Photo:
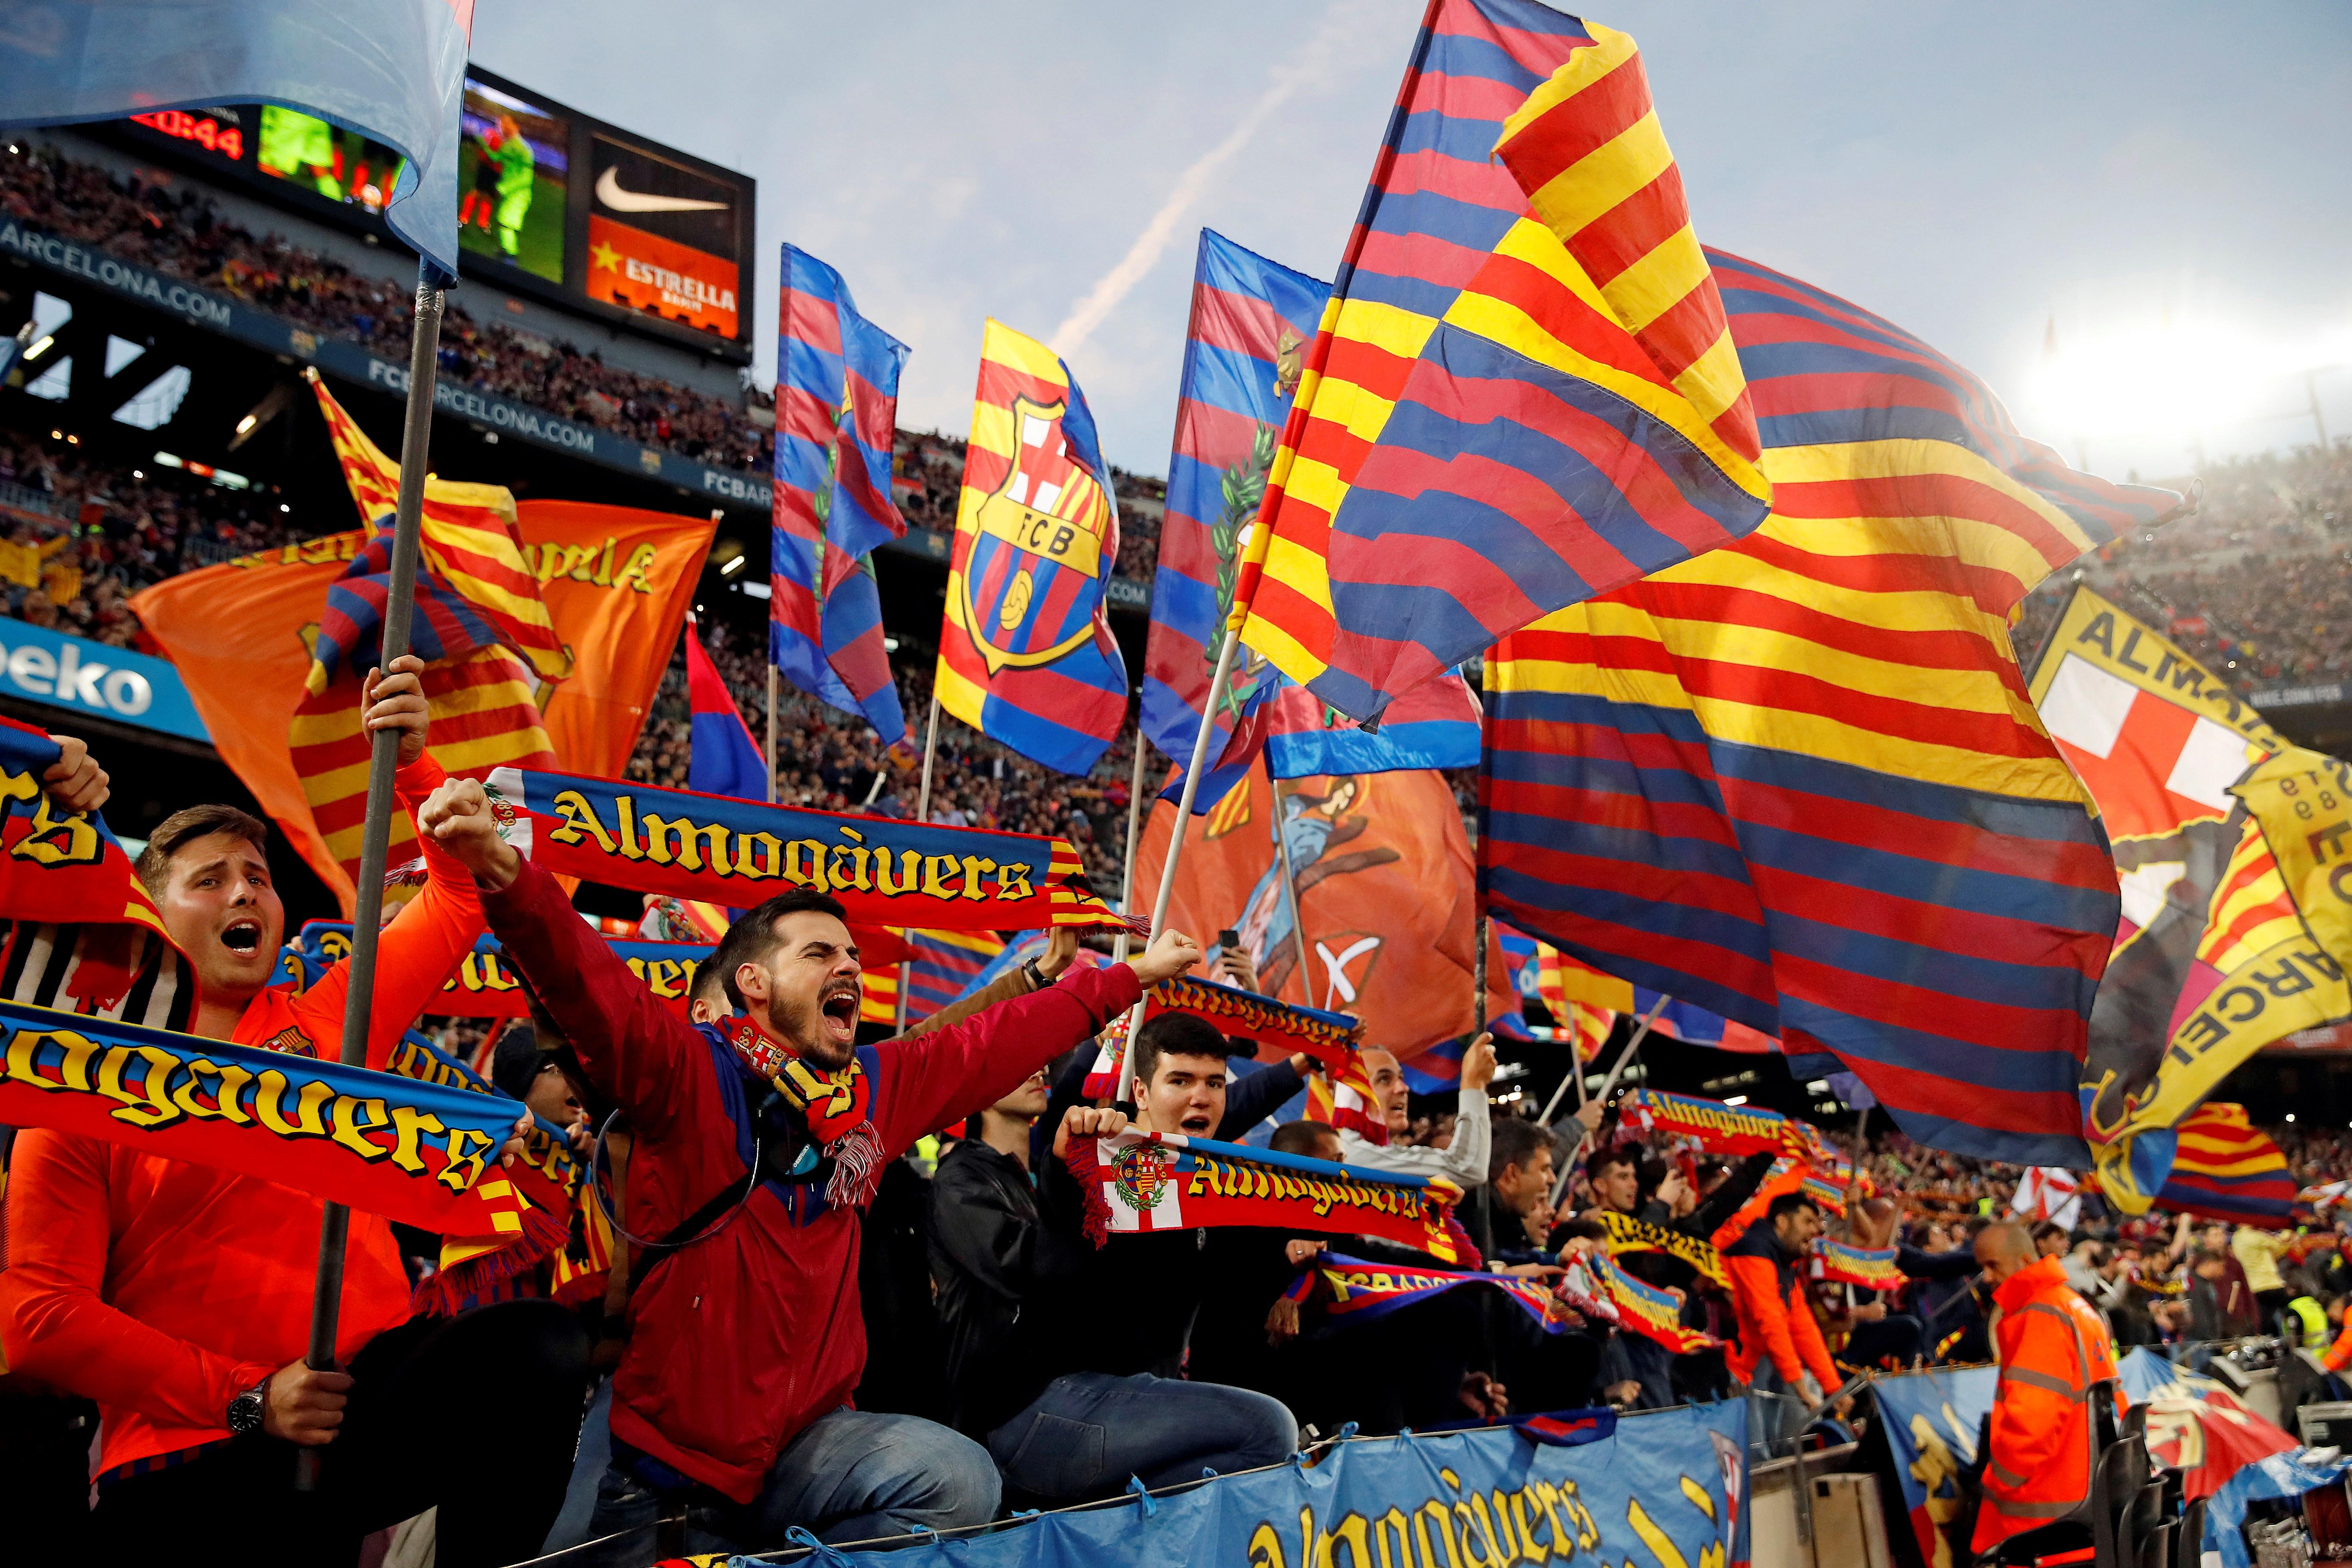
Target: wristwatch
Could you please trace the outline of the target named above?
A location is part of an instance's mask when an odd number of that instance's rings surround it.
[[[1041,990],[1054,984],[1043,973],[1034,957],[1024,961],[1022,968],[1034,990]]]
[[[226,1424],[232,1435],[239,1436],[257,1435],[263,1431],[268,1378],[265,1377],[252,1387],[239,1394],[231,1400],[227,1407]]]

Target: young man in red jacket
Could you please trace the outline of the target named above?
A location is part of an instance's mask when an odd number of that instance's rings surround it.
[[[543,1300],[502,1303],[449,1319],[411,1319],[409,1283],[384,1219],[352,1213],[335,1371],[304,1365],[322,1207],[317,1196],[255,1176],[143,1154],[118,1142],[36,1128],[17,1138],[6,1197],[5,1268],[0,1268],[0,1350],[9,1369],[100,1404],[97,1544],[115,1554],[280,1563],[350,1563],[365,1533],[438,1505],[441,1563],[499,1563],[534,1554],[561,1506],[586,1380],[586,1336],[567,1310]],[[136,866],[174,942],[190,958],[200,981],[195,1035],[331,1060],[339,1052],[349,971],[339,964],[304,993],[277,983],[286,913],[268,875],[266,825],[232,806],[194,806],[161,824]],[[382,933],[366,1065],[380,1069],[408,1024],[428,1005],[482,931],[480,910],[466,868],[427,842],[428,885]],[[411,810],[446,776],[425,749],[429,713],[412,657],[364,687],[364,728],[400,731],[399,801]],[[322,1449],[322,1483],[311,1493],[293,1491],[296,1447]],[[67,801],[80,810],[103,803],[103,788]],[[452,1442],[451,1420],[472,1432]]]
[[[472,869],[490,927],[568,1037],[592,1086],[625,1113],[634,1133],[625,1227],[646,1241],[610,1416],[614,1458],[601,1486],[592,1535],[651,1525],[669,1505],[688,1504],[688,1552],[773,1548],[795,1524],[837,1542],[981,1523],[993,1517],[1001,1487],[986,1449],[935,1422],[847,1408],[866,1355],[857,1281],[862,1215],[885,1164],[925,1134],[987,1106],[1200,957],[1192,938],[1165,931],[1133,963],[1082,971],[945,1029],[857,1047],[861,965],[837,901],[804,889],[775,897],[736,921],[711,957],[735,1015],[692,1026],[662,1006],[580,919],[551,876],[499,838],[480,785],[452,780],[419,815],[427,835]]]

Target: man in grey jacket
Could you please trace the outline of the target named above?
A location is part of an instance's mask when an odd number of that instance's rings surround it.
[[[1449,1148],[1440,1149],[1407,1145],[1400,1141],[1409,1127],[1408,1088],[1396,1056],[1387,1050],[1369,1047],[1360,1052],[1362,1064],[1383,1110],[1391,1140],[1386,1146],[1371,1143],[1350,1128],[1339,1131],[1342,1162],[1372,1169],[1447,1179],[1465,1193],[1485,1184],[1490,1151],[1489,1105],[1486,1091],[1497,1068],[1491,1034],[1481,1034],[1471,1043],[1461,1063],[1459,1109]]]

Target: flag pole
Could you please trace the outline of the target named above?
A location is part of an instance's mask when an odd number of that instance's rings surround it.
[[[1604,1104],[1625,1068],[1638,1052],[1655,1021],[1670,999],[1662,994],[1646,1016],[1642,1017],[1628,1046],[1609,1072],[1595,1098]],[[1575,1162],[1592,1134],[1589,1129],[1580,1136],[1578,1143],[1563,1164],[1552,1192],[1551,1202],[1556,1208],[1573,1173]],[[1581,1078],[1580,1063],[1577,1071]]]
[[[1237,626],[1227,625],[1208,690],[1208,707],[1202,715],[1181,790],[1176,829],[1173,833],[1154,900],[1151,931],[1155,936],[1163,925],[1172,895],[1180,853],[1196,797],[1213,730],[1215,704],[1229,678],[1238,641]]]
[[[414,302],[414,324],[387,601],[381,628],[380,668],[407,653],[418,560],[444,294],[445,276],[429,261],[421,262]],[[372,735],[368,793],[357,885],[340,1059],[346,1066],[363,1068],[367,1056],[400,731],[387,727]],[[333,1369],[344,1274],[349,1209],[340,1203],[324,1203],[306,1365],[316,1371]],[[315,1490],[320,1468],[320,1450],[306,1447],[296,1454],[296,1489]]]
[[[772,805],[777,802],[776,759],[776,715],[779,673],[772,660],[772,647],[766,675],[765,761],[767,780],[766,801]]]
[[[1126,826],[1126,843],[1119,910],[1122,916],[1132,914],[1134,899],[1135,860],[1140,810],[1140,797],[1145,773],[1145,753],[1147,742],[1141,730],[1139,708]],[[1130,933],[1123,925],[1115,938],[1113,963],[1125,963],[1129,952]]]
[[[1275,837],[1286,903],[1292,925],[1301,982],[1302,1000],[1308,1005],[1328,1006],[1329,987],[1327,982],[1324,1002],[1315,1002],[1312,972],[1308,964],[1307,939],[1301,917],[1292,853],[1289,846],[1282,806],[1283,797],[1281,783],[1271,776],[1270,763],[1266,765],[1273,801]]]
[[[1484,910],[1482,902],[1475,923],[1476,950],[1474,964],[1474,989],[1471,1038],[1486,1030],[1486,1021],[1483,1016],[1488,981],[1488,948],[1491,938],[1490,919]]]
[[[919,783],[917,818],[918,824],[928,824],[940,710],[935,684],[929,702],[922,770]],[[903,1034],[907,1026],[908,993],[911,969],[910,962],[902,960],[898,966],[895,1010],[895,1033]]]
[[[1181,848],[1188,831],[1213,730],[1215,705],[1229,679],[1238,642],[1238,627],[1227,623],[1208,690],[1208,697],[1183,778],[1175,820],[1153,905],[1150,936],[1155,936],[1165,927]],[[1116,1099],[1131,1099],[1130,1054],[1125,1042],[1120,1050]],[[1126,1041],[1130,1043],[1142,1020],[1143,1001],[1139,999],[1129,1015]]]

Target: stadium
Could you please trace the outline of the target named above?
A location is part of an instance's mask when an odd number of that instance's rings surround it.
[[[1391,1549],[1500,1563],[1589,1551],[1643,1568],[1870,1563],[2271,1568],[2352,1552],[2341,1437],[2352,1402],[2352,436],[2328,427],[2336,365],[2269,367],[2258,433],[2113,473],[2088,418],[2046,447],[1977,374],[1861,301],[1709,246],[1630,37],[1526,0],[1432,0],[1341,268],[1326,282],[1198,226],[1172,443],[1156,468],[1123,468],[1126,365],[1076,353],[1123,261],[1048,342],[987,320],[969,421],[909,416],[908,352],[861,276],[761,228],[761,180],[468,60],[456,33],[425,130],[245,86],[0,118],[0,1496],[26,1557],[160,1549],[157,1521],[216,1495],[268,1516],[239,1560],[574,1563],[919,1557],[1383,1564]],[[2096,405],[2126,356],[2061,338],[2052,305],[2032,408]],[[428,1398],[511,1443],[503,1474],[417,1452]]]

